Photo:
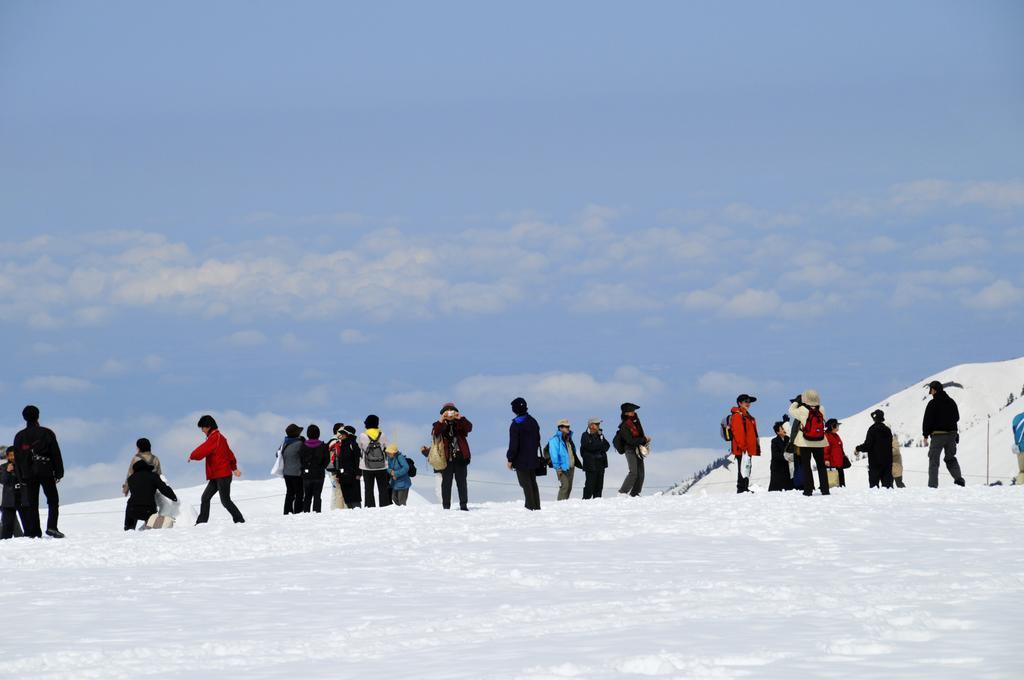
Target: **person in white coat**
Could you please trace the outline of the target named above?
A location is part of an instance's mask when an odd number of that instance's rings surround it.
[[[807,389],[792,400],[788,411],[789,415],[795,422],[793,426],[793,441],[799,457],[803,479],[803,495],[808,496],[813,495],[814,485],[811,469],[811,459],[813,455],[817,469],[820,493],[829,496],[829,489],[827,471],[824,459],[824,450],[828,443],[825,434],[826,416],[817,390]]]

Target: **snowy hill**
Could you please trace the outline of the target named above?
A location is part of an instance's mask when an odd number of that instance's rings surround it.
[[[853,450],[862,441],[871,421],[869,413],[879,408],[886,412],[886,422],[903,443],[911,442],[912,446],[903,446],[904,480],[910,486],[927,486],[928,450],[921,446],[921,425],[925,407],[930,397],[925,386],[934,379],[949,385],[946,390],[957,403],[961,417],[960,424],[961,440],[958,451],[958,459],[968,485],[984,484],[986,480],[986,426],[991,418],[990,481],[1008,484],[1017,472],[1017,460],[1010,452],[1012,418],[1024,410],[1024,358],[1000,362],[959,365],[924,378],[900,392],[847,418],[841,418],[840,434],[853,465],[846,473],[847,487],[860,488],[867,487],[867,460],[854,460]],[[677,493],[688,486],[687,493],[735,493],[736,467],[731,464],[711,471],[695,483],[683,482],[673,488]],[[754,461],[751,484],[767,489],[769,477],[770,437],[763,437],[762,456]],[[766,404],[758,403],[753,410],[763,435],[770,431],[772,422],[780,418],[786,404],[780,404],[775,411],[765,413]],[[940,486],[952,484],[944,465],[940,463]],[[830,417],[840,417],[829,411],[827,394],[822,394],[823,406]],[[1015,402],[1006,405],[1011,394]]]

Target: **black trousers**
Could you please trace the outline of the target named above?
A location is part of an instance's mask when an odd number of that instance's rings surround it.
[[[284,503],[284,514],[297,514],[303,511],[304,486],[301,475],[285,475],[284,479],[286,487],[286,491]]]
[[[377,506],[374,494],[375,485],[380,499],[380,506],[385,507],[391,505],[392,503],[388,471],[384,470],[362,471],[365,501],[365,507],[370,508]]]
[[[361,506],[361,495],[359,478],[354,475],[349,475],[343,474],[338,476],[339,484],[342,494],[345,506],[348,508],[357,508]]]
[[[737,493],[743,493],[749,491],[749,477],[745,478],[742,475],[742,458],[737,458],[733,455],[733,460],[737,465]]]
[[[584,486],[583,499],[601,498],[603,490],[605,472],[605,468],[601,467],[593,470],[585,470],[585,482]]]
[[[804,485],[803,490],[804,495],[809,496],[813,494],[814,486],[814,482],[811,470],[811,458],[813,457],[816,464],[819,481],[819,488],[822,495],[829,495],[828,475],[824,459],[824,448],[812,448],[802,447],[799,449],[800,455],[800,462]]]
[[[46,499],[48,511],[47,530],[57,530],[59,515],[59,496],[56,481],[50,475],[49,477],[37,478],[26,482],[26,487],[28,494],[29,519],[32,526],[30,531],[28,526],[24,527],[26,535],[34,537],[42,537],[40,516],[38,508],[41,488]]]
[[[18,517],[20,516],[21,525],[26,528],[25,535],[27,535],[27,528],[31,521],[31,512],[29,507],[20,507],[18,508],[3,508],[0,514],[0,539],[9,539],[18,534]]]
[[[880,455],[873,453],[869,453],[869,467],[868,471],[869,477],[869,486],[872,488],[878,487],[880,483],[884,488],[892,488],[894,483],[892,472],[892,454],[886,455]]]
[[[143,508],[127,506],[125,514],[124,531],[136,530],[138,520],[139,521],[145,522],[158,511],[154,505],[152,508]]]
[[[537,482],[536,473],[534,469],[524,470],[517,469],[516,472],[519,484],[523,490],[525,502],[525,508],[529,510],[541,510],[539,488]]]
[[[467,477],[468,465],[460,462],[450,461],[442,472],[442,504],[444,509],[450,509],[452,497],[452,485],[453,479],[456,482],[461,510],[468,510],[468,494]]]
[[[196,525],[206,523],[209,518],[211,501],[214,495],[218,493],[222,505],[231,515],[234,523],[241,523],[246,521],[230,497],[230,488],[233,476],[228,476],[210,480],[202,494],[200,512],[197,518]]]
[[[302,510],[306,513],[312,511],[319,513],[322,511],[322,493],[325,482],[325,477],[307,477],[302,479],[303,503]]]

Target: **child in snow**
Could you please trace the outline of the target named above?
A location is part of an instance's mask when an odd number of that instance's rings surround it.
[[[178,501],[175,493],[161,478],[147,461],[139,459],[133,466],[133,472],[127,480],[130,495],[127,502],[124,527],[125,531],[134,530],[138,521],[146,522],[152,515],[157,513],[156,496],[157,491],[173,501]]]
[[[17,536],[23,536],[21,525],[25,525],[28,511],[27,490],[22,488],[15,466],[15,450],[13,446],[6,448],[4,461],[0,470],[0,484],[2,484],[2,501],[0,505],[2,512],[0,516],[0,539],[7,539]],[[22,524],[19,524],[18,515]]]
[[[409,492],[412,484],[409,474],[410,470],[409,463],[394,443],[385,448],[388,459],[387,464],[393,503],[402,506],[406,505]]]

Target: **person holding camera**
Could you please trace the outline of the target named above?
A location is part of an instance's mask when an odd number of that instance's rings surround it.
[[[440,417],[432,426],[432,437],[436,440],[440,440],[443,444],[447,464],[441,473],[441,500],[444,509],[451,509],[452,484],[454,479],[458,490],[460,510],[468,511],[468,492],[467,477],[471,456],[467,438],[473,427],[472,423],[461,414],[454,403],[448,402],[441,408]]]
[[[590,418],[587,429],[581,436],[580,449],[583,470],[585,474],[583,499],[602,498],[605,471],[608,466],[608,460],[607,453],[612,445],[605,437],[601,428],[602,421],[598,418]]]
[[[824,451],[827,444],[825,421],[825,412],[822,407],[819,393],[813,389],[808,389],[791,400],[788,415],[795,421],[792,440],[800,461],[804,496],[813,496],[814,482],[811,471],[811,458],[813,457],[817,469],[820,495],[829,495],[828,475],[824,457]]]

